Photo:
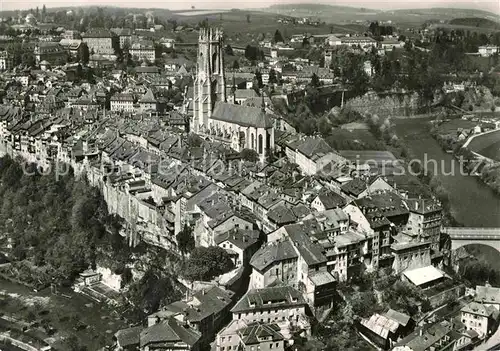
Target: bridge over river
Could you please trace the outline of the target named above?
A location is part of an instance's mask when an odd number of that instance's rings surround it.
[[[441,232],[449,235],[451,240],[452,246],[451,248],[454,250],[466,245],[473,244],[482,244],[490,246],[500,251],[500,228],[472,227],[443,227]]]

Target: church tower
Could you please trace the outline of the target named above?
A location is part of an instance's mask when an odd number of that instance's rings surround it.
[[[194,82],[193,111],[193,131],[196,133],[203,133],[208,126],[208,121],[212,114],[216,102],[220,101],[225,102],[226,98],[224,69],[223,50],[223,34],[221,30],[217,28],[201,28],[199,36],[198,44],[197,74]]]

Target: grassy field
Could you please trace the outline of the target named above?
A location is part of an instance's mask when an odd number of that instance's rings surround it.
[[[472,66],[481,71],[488,71],[493,67],[495,66],[495,61],[494,57],[490,57],[472,56],[467,56],[467,58],[470,62]]]
[[[443,122],[437,129],[437,133],[443,135],[452,134],[456,134],[459,128],[468,129],[472,128],[478,124],[476,123],[471,121],[459,119],[454,119],[454,120]]]
[[[184,22],[195,24],[206,19],[211,26],[221,27],[230,35],[233,33],[243,33],[249,36],[264,34],[274,35],[274,32],[278,29],[286,39],[295,34],[309,33],[314,34],[327,34],[333,31],[336,33],[352,33],[365,30],[364,26],[358,26],[324,25],[315,26],[303,24],[297,24],[287,23],[289,24],[278,23],[278,19],[283,17],[272,13],[259,12],[255,11],[232,11],[223,13],[213,13],[206,15],[190,16],[186,16],[180,19]],[[247,15],[249,15],[250,22],[247,21]]]
[[[283,5],[277,5],[261,10],[290,16],[314,18],[329,23],[361,23],[365,21],[389,21],[401,28],[408,26],[420,25],[430,20],[443,20],[448,21],[455,18],[469,18],[473,17],[493,19],[499,19],[493,13],[481,10],[467,9],[434,8],[422,9],[411,9],[384,11],[360,8],[314,4],[285,4]]]
[[[456,30],[468,31],[480,33],[487,33],[487,34],[498,31],[498,29],[485,27],[479,27],[463,25],[445,23],[443,24],[435,24],[431,26],[429,26],[433,29],[441,28],[445,29]]]
[[[354,25],[336,25],[328,24],[315,26],[303,24],[284,24],[278,22],[278,19],[285,17],[272,13],[257,11],[220,11],[218,12],[208,11],[202,14],[195,14],[200,11],[190,13],[185,11],[183,16],[177,14],[176,18],[179,23],[195,26],[202,21],[206,20],[210,26],[222,28],[227,36],[226,40],[228,44],[239,45],[256,44],[264,36],[268,38],[272,38],[276,30],[280,31],[285,39],[289,39],[292,35],[305,33],[316,34],[328,34],[332,32],[340,34],[363,32],[366,30],[366,26]],[[193,35],[186,33],[181,33],[180,35],[186,42],[193,39]],[[250,22],[246,19],[248,14]]]
[[[331,130],[331,135],[327,136],[326,140],[335,150],[386,150],[385,146],[378,140],[368,131],[364,130],[355,130],[351,131],[338,128],[336,128]]]
[[[469,147],[471,150],[488,158],[498,161],[500,161],[500,131],[494,132],[479,136],[476,137],[470,142]]]

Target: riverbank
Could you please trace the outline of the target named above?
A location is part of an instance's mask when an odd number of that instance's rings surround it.
[[[443,133],[437,126],[432,127],[431,134],[445,152],[450,153],[458,160],[463,170],[470,175],[475,177],[481,182],[490,188],[495,194],[500,195],[500,129],[489,130],[481,133],[475,133],[466,139],[459,139],[458,137],[460,128],[456,125],[447,128],[447,133]],[[457,122],[470,123],[469,127],[477,124],[469,121],[457,120]]]
[[[434,160],[439,167],[436,172],[432,172],[434,177],[449,196],[449,214],[458,223],[465,226],[478,227],[500,227],[500,196],[496,195],[490,188],[478,179],[461,172],[461,166],[454,156],[445,152],[439,144],[430,134],[429,123],[433,118],[420,119],[394,119],[394,128],[396,133],[408,150],[409,157],[418,161],[423,164]]]

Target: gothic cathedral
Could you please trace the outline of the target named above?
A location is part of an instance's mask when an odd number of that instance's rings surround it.
[[[274,134],[273,117],[267,113],[263,103],[262,108],[226,103],[226,90],[224,68],[223,34],[221,29],[200,29],[196,79],[194,83],[193,110],[193,121],[192,128],[193,132],[202,135],[207,138],[227,144],[240,153],[244,149],[251,149],[257,152],[261,161],[264,162],[274,147]]]
[[[196,133],[205,133],[208,126],[208,120],[212,115],[213,110],[217,101],[226,102],[226,99],[223,52],[223,32],[216,27],[214,31],[212,28],[201,28],[199,36],[199,45],[197,63],[197,73],[194,85],[194,103],[193,110],[194,114],[193,125],[193,131]]]

